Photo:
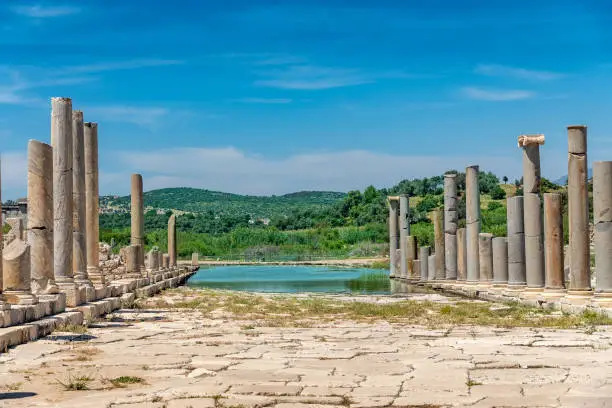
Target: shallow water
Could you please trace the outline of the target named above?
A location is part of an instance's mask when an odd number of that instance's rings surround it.
[[[221,266],[201,269],[187,281],[187,286],[192,287],[259,292],[290,293],[307,292],[340,293],[391,294],[391,283],[388,277],[389,271],[360,268],[353,268],[326,266],[276,266],[262,265],[260,266]]]

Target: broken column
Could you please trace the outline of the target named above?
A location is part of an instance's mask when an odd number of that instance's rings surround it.
[[[86,300],[90,301],[94,299],[95,295],[92,284],[87,275],[86,222],[85,162],[83,113],[80,111],[72,111],[72,133],[73,185],[73,271],[75,283],[80,286],[84,286],[86,291]]]
[[[191,261],[192,266],[199,266],[199,254],[197,253],[192,253],[192,263]]]
[[[38,303],[36,296],[32,295],[31,290],[30,248],[28,244],[18,237],[13,235],[10,239],[8,245],[4,248],[2,256],[3,272],[2,286],[4,297],[9,304],[22,305],[32,305]]]
[[[98,127],[97,123],[91,122],[84,123],[85,193],[86,242],[86,259],[88,279],[98,288],[105,286],[105,277],[99,266],[99,180],[98,157]]]
[[[480,196],[478,179],[479,171],[479,167],[475,165],[466,168],[466,243],[467,265],[467,283],[478,283],[480,275],[479,254],[478,243],[479,245],[480,221]]]
[[[169,262],[171,267],[175,267],[177,263],[177,242],[176,221],[176,217],[173,213],[169,218],[168,225],[168,248]]]
[[[27,233],[27,240],[30,245],[31,270],[31,286],[33,293],[39,295],[59,293],[59,289],[55,282],[55,277],[53,269],[54,261],[53,253],[54,249],[53,234],[53,153],[50,145],[31,139],[28,143],[28,163],[27,198],[28,202]]]
[[[430,253],[430,247],[428,246],[424,246],[419,248],[420,269],[420,280],[423,281],[427,281],[429,277],[428,276],[428,260]]]
[[[595,299],[601,306],[612,307],[612,161],[600,161],[593,164],[593,195],[594,231],[595,268],[596,278]]]
[[[408,219],[409,203],[407,195],[399,195],[399,237],[400,259],[400,278],[407,279],[409,273],[408,246],[409,224]]]
[[[170,254],[163,254],[162,260],[163,262],[163,267],[166,271],[167,270],[170,268],[169,255]]]
[[[516,196],[507,198],[507,229],[508,251],[508,289],[519,291],[523,289],[526,284],[525,257],[524,230],[523,203],[523,196]]]
[[[67,306],[73,307],[80,304],[79,292],[73,278],[73,210],[72,201],[73,193],[72,154],[72,103],[70,98],[52,98],[51,129],[51,136],[53,151],[53,206],[54,226],[53,231],[54,253],[54,267],[55,280],[61,291],[65,293]]]
[[[418,244],[417,237],[410,235],[407,238],[407,258],[408,274],[407,279],[412,280],[418,280],[419,278],[420,270],[414,266],[414,261],[418,259]]]
[[[466,228],[458,228],[456,237],[457,245],[457,281],[466,281],[467,275],[467,259],[466,236]]]
[[[26,235],[24,231],[23,220],[22,218],[18,217],[12,217],[6,219],[6,223],[10,226],[11,230],[10,230],[14,237],[22,240],[27,241]]]
[[[493,285],[496,287],[505,287],[508,282],[508,254],[507,237],[494,237],[492,240],[493,264]]]
[[[568,126],[568,202],[569,224],[569,256],[570,266],[568,292],[567,298],[572,302],[582,303],[586,301],[591,292],[590,273],[590,255],[588,193],[587,148],[587,126]]]
[[[562,196],[557,193],[544,193],[544,224],[545,240],[545,290],[544,295],[548,297],[563,297],[565,290],[564,280],[563,231],[562,204]]]
[[[144,214],[143,191],[143,182],[141,174],[132,174],[131,179],[131,244],[139,246],[138,255],[138,264],[141,271],[145,271],[144,258]]]
[[[436,259],[435,280],[445,280],[446,276],[445,271],[444,229],[443,211],[439,209],[435,209],[432,213],[432,217],[434,228],[435,251]]]
[[[433,255],[429,255],[427,259],[428,267],[428,280],[431,281],[435,280],[436,262],[436,256],[434,253]]]
[[[488,233],[480,233],[479,236],[478,246],[479,250],[479,283],[486,286],[491,284],[493,280],[493,263],[492,240],[492,234]]]
[[[140,258],[140,246],[131,244],[125,248],[126,258],[126,273],[131,277],[138,274],[139,275],[141,271]]]
[[[444,179],[444,235],[445,243],[444,247],[445,251],[445,277],[448,281],[457,279],[457,228],[458,224],[457,207],[457,197],[456,174],[445,174]]]
[[[396,257],[397,253],[396,252],[398,245],[398,211],[399,203],[397,197],[388,197],[389,213],[389,248],[390,270],[390,277],[393,278],[400,272],[396,270],[396,265],[397,261]]]
[[[147,269],[152,272],[157,272],[159,268],[158,257],[158,251],[154,249],[151,249],[147,255],[147,260],[148,262]]]
[[[543,236],[540,190],[540,156],[539,147],[545,143],[545,135],[521,135],[518,139],[518,145],[523,149],[523,204],[525,252],[525,258],[527,293],[537,293],[543,290],[545,279]]]

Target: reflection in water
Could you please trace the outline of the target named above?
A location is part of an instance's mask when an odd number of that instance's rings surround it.
[[[261,292],[293,293],[300,292],[351,293],[374,294],[391,294],[391,281],[388,275],[388,271],[358,268],[350,268],[319,266],[221,266],[207,269],[201,269],[186,282],[189,287],[196,287]]]

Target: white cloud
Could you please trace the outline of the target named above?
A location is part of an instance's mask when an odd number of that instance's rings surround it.
[[[65,16],[76,14],[81,12],[81,8],[76,7],[72,6],[49,6],[32,5],[28,6],[16,6],[12,8],[13,12],[25,16],[32,18],[49,18]]]
[[[251,104],[287,104],[292,103],[293,100],[288,98],[256,98],[250,97],[252,98],[243,98],[232,100],[235,102]]]
[[[95,120],[99,122],[103,121],[116,122],[132,123],[142,127],[150,127],[155,125],[164,117],[168,114],[168,110],[166,108],[154,107],[142,107],[119,105],[114,105],[112,106],[106,106],[90,107],[86,108],[88,116],[97,118]]]
[[[114,173],[109,180],[101,180],[102,192],[124,194],[129,191],[129,178],[131,172],[141,172],[144,177],[145,189],[149,190],[167,187],[185,186],[237,193],[261,195],[280,194],[304,190],[322,190],[345,191],[364,188],[371,184],[380,187],[392,186],[402,179],[438,175],[451,168],[461,169],[472,163],[480,164],[482,168],[501,175],[516,176],[521,170],[520,155],[494,156],[406,156],[357,150],[300,154],[278,159],[246,153],[233,147],[220,148],[179,148],[158,150],[146,152],[140,151],[120,152],[113,154],[119,161],[115,167],[122,169],[122,173]]]
[[[261,74],[267,79],[256,80],[255,85],[282,89],[305,90],[317,90],[360,85],[374,82],[374,78],[368,76],[356,69],[349,69],[308,65],[293,65],[282,69],[272,70]]]
[[[494,64],[480,64],[475,68],[474,72],[481,75],[504,77],[509,77],[521,79],[540,81],[547,81],[561,78],[565,76],[564,74],[550,71],[542,71],[523,68],[506,66]]]
[[[150,67],[180,65],[184,63],[184,61],[178,60],[154,59],[137,59],[133,60],[106,62],[102,62],[93,64],[72,66],[61,68],[58,70],[62,75],[78,73],[84,74],[111,71],[136,69]]]
[[[470,99],[490,101],[511,101],[527,99],[535,97],[535,93],[527,90],[513,90],[491,89],[475,87],[466,87],[461,90],[464,96]]]

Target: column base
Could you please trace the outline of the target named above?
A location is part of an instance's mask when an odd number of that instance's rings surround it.
[[[524,288],[520,295],[521,300],[522,299],[531,300],[536,299],[543,293],[544,289],[543,287],[537,288],[539,287],[527,287],[525,288]]]
[[[567,290],[566,295],[563,299],[563,303],[577,306],[581,306],[589,304],[593,296],[593,290]]]
[[[65,294],[66,298],[66,306],[71,307],[75,307],[81,304],[83,300],[82,297],[82,293],[84,296],[84,291],[81,291],[74,281],[72,279],[71,281],[61,282],[56,282],[61,292]]]
[[[10,291],[8,290],[3,292],[6,303],[13,305],[34,305],[38,303],[38,298],[34,295],[26,291]]]
[[[503,292],[503,296],[511,298],[519,298],[521,297],[521,293],[526,289],[526,285],[516,284],[508,284],[504,291]]]
[[[593,304],[599,307],[604,308],[612,308],[612,292],[597,292],[593,294],[592,302]]]
[[[105,275],[100,271],[99,267],[92,267],[88,266],[87,269],[87,276],[89,280],[96,287],[105,286],[106,284]]]
[[[547,302],[556,301],[562,299],[566,296],[566,291],[565,289],[553,288],[545,288],[543,292],[540,295],[541,299]]]

